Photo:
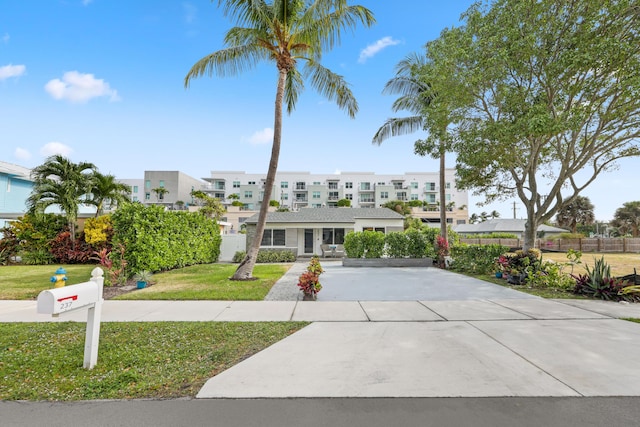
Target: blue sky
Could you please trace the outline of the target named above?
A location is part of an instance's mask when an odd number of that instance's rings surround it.
[[[39,165],[48,154],[60,153],[74,160],[95,163],[102,173],[110,173],[119,178],[142,178],[144,170],[179,170],[197,178],[210,177],[210,170],[243,170],[254,173],[266,173],[270,152],[276,79],[275,65],[266,64],[236,77],[196,79],[188,90],[183,87],[184,77],[193,64],[207,54],[221,48],[224,34],[233,24],[217,9],[217,1],[199,0],[180,1],[144,0],[117,2],[110,0],[22,0],[1,2],[0,11],[0,160],[28,167]],[[279,170],[330,173],[338,171],[366,171],[391,174],[418,171],[437,171],[438,161],[413,155],[413,142],[423,135],[393,138],[378,146],[371,145],[372,134],[393,114],[390,107],[395,98],[380,94],[385,84],[394,74],[394,66],[411,52],[420,51],[426,42],[437,37],[443,28],[458,25],[460,15],[472,4],[472,0],[412,1],[352,0],[372,10],[378,23],[370,29],[359,28],[354,34],[344,33],[341,45],[325,55],[323,65],[346,77],[361,107],[355,120],[307,87],[292,115],[285,116]],[[603,175],[584,193],[595,204],[597,220],[608,220],[622,203],[636,199],[634,170],[640,165],[637,159],[625,161],[619,171]],[[505,217],[513,217],[512,201],[480,207],[474,205],[483,199],[471,196],[470,213],[497,210]],[[523,207],[515,215],[525,216]],[[455,165],[450,157],[448,167]]]

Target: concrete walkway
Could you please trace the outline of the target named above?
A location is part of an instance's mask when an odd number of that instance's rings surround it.
[[[295,281],[303,266],[297,263],[271,291],[271,301],[105,301],[102,321],[310,321],[314,323],[209,380],[198,394],[198,398],[381,397],[616,396],[640,396],[640,325],[617,319],[629,317],[640,318],[640,305],[580,300],[546,300],[440,270],[384,269],[342,269],[338,264],[324,263],[323,289],[317,302],[299,302]],[[36,314],[36,301],[0,301],[0,322],[33,321],[85,321],[84,312],[69,313],[58,318]],[[368,291],[358,300],[351,300],[358,286]],[[418,296],[411,300],[407,291],[412,288]],[[436,297],[429,288],[436,287],[441,287]],[[377,286],[386,283],[387,292]]]

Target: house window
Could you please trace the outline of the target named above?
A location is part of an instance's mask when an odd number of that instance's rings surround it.
[[[450,182],[446,182],[446,187],[444,188],[449,189],[451,188],[451,184]]]
[[[252,191],[244,191],[244,198],[252,198],[253,196]]]
[[[411,184],[410,184],[412,189],[418,189],[418,182],[411,182]]]
[[[363,227],[363,231],[373,231],[378,232],[385,233],[385,228],[383,227]]]
[[[322,241],[323,244],[344,244],[345,229],[343,228],[323,228]]]
[[[254,181],[248,181],[248,185],[256,185],[256,182]]]
[[[159,186],[160,188],[164,188],[165,187],[165,183],[164,180],[160,180],[159,182]]]
[[[138,191],[138,186],[136,185],[137,186],[133,186],[132,191],[132,193],[138,193],[139,189]]]
[[[8,176],[7,181],[6,191],[8,194],[11,190],[11,178],[9,177]]]
[[[138,197],[137,196],[133,196],[133,200],[131,201],[135,202],[138,202]]]
[[[388,199],[389,195],[388,197],[388,192],[384,191],[380,193],[380,198],[383,199]]]
[[[282,193],[281,197],[283,201],[284,200],[288,200],[288,193]]]
[[[462,219],[463,220],[458,219],[456,222],[456,224],[466,224],[466,220]]]
[[[146,189],[150,189],[151,187],[151,182],[150,180],[146,180],[145,183],[145,187]]]
[[[285,246],[285,229],[265,229],[263,233],[262,241],[260,246]]]
[[[286,181],[281,181],[281,188],[283,189],[287,189],[288,187],[288,182]]]
[[[345,188],[350,189],[354,188],[353,187],[353,183],[351,182],[346,182],[345,184]]]
[[[320,191],[314,191],[312,194],[312,198],[315,199],[320,199],[321,195]]]
[[[451,224],[453,223],[453,218],[447,218],[446,221],[446,223]]]
[[[232,187],[235,188],[240,188],[240,181],[233,181]]]
[[[145,200],[150,200],[150,194],[151,193],[147,192],[145,194]]]
[[[314,180],[313,185],[319,185],[322,184],[318,181],[315,181]]]

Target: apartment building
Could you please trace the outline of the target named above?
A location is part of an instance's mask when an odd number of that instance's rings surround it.
[[[204,182],[179,171],[144,171],[144,188],[139,188],[138,197],[142,197],[141,202],[145,204],[150,204],[163,205],[171,208],[176,206],[176,202],[181,202],[186,206],[192,205],[194,201],[191,195],[192,190],[200,190],[207,186]]]
[[[271,199],[278,201],[280,205],[294,211],[304,208],[336,207],[339,199],[351,200],[351,206],[355,208],[370,208],[379,207],[390,201],[399,200],[407,202],[412,201],[422,201],[424,206],[413,210],[413,216],[422,218],[426,222],[439,222],[439,174],[435,172],[407,172],[403,174],[392,175],[369,172],[344,172],[333,174],[312,174],[308,172],[290,172],[285,171],[277,173]],[[266,174],[253,174],[242,171],[211,171],[211,178],[202,178],[209,183],[202,187],[203,191],[227,203],[231,201],[229,195],[234,194],[247,210],[258,210],[263,200]],[[464,224],[468,222],[468,193],[455,188],[455,169],[445,169],[447,222],[451,224]]]

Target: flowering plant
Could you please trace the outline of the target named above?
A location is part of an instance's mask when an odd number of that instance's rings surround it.
[[[318,257],[313,257],[310,262],[308,266],[306,271],[300,275],[298,283],[298,287],[302,290],[305,295],[314,297],[322,288],[322,286],[319,281],[319,277],[324,271],[321,266]]]
[[[448,240],[441,236],[437,236],[436,240],[438,259],[438,264],[440,268],[446,268],[445,262],[445,258],[449,253],[449,245]]]

